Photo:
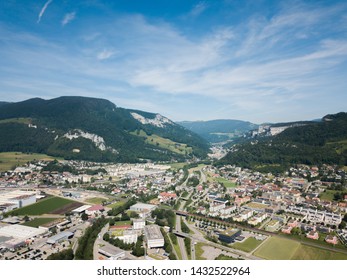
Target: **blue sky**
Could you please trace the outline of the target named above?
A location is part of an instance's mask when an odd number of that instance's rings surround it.
[[[182,0],[118,0],[112,1],[90,0],[79,1],[57,0],[7,0],[0,3],[0,100],[14,102],[36,97],[48,99],[60,96],[84,96],[105,98],[122,107],[160,113],[176,121],[187,120],[238,119],[260,123],[315,119],[330,113],[346,111],[347,95],[347,3],[343,1],[265,1],[209,0],[204,1]]]

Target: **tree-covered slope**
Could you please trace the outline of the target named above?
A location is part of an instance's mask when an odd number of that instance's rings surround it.
[[[46,100],[37,98],[17,103],[11,103],[3,105],[0,111],[0,151],[44,152],[51,155],[74,159],[80,159],[100,161],[136,161],[140,159],[161,160],[182,159],[186,157],[205,157],[208,147],[205,141],[198,136],[182,127],[170,121],[160,125],[150,120],[163,116],[145,112],[123,109],[106,100],[102,99],[79,97],[61,97],[56,99]],[[146,143],[143,138],[132,133],[137,130],[141,130],[167,138],[175,142],[183,143],[191,147],[192,153],[183,155],[175,153],[169,150]],[[144,118],[149,123],[142,123]]]
[[[285,168],[292,164],[296,164],[300,163],[313,165],[326,163],[331,164],[347,165],[347,113],[340,113],[338,114],[325,116],[320,123],[312,123],[302,126],[289,128],[283,132],[275,136],[259,140],[252,140],[249,142],[233,146],[232,151],[227,154],[224,158],[220,160],[219,164],[234,164],[245,167],[259,169],[259,170],[266,169],[270,166],[281,168]]]

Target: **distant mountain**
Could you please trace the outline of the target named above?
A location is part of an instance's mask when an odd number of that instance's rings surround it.
[[[263,171],[276,170],[280,171],[293,164],[302,164],[317,165],[326,163],[328,164],[347,165],[347,113],[342,112],[334,115],[328,115],[322,118],[321,122],[313,122],[303,125],[290,127],[275,136],[257,139],[252,139],[246,143],[233,146],[231,151],[223,158],[219,162],[219,164],[235,164],[239,166],[256,169]]]
[[[207,154],[209,146],[207,142],[194,133],[164,117],[158,114],[120,108],[109,101],[103,99],[79,97],[61,97],[49,100],[45,100],[38,98],[30,99],[22,102],[3,104],[0,111],[0,152],[9,151],[34,152],[46,153],[53,156],[59,156],[68,159],[76,159],[96,161],[135,162],[141,160],[180,160],[193,157],[204,158]]]
[[[236,120],[230,120],[226,119],[226,120],[197,121],[187,121],[179,122],[177,123],[196,133],[202,137],[206,140],[212,143],[222,142],[234,139],[236,137],[241,137],[244,133],[254,129],[258,127],[258,125],[246,121]]]
[[[0,107],[4,105],[10,104],[7,102],[0,101]]]

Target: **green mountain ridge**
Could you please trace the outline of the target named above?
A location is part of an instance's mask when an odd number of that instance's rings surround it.
[[[311,123],[301,126],[291,127],[277,135],[260,139],[253,139],[245,143],[234,145],[229,153],[217,163],[219,164],[235,164],[239,166],[255,169],[261,171],[271,171],[275,170],[282,171],[289,166],[295,164],[304,164],[313,165],[328,164],[347,165],[347,113],[343,112],[323,117],[321,122]]]
[[[20,102],[3,104],[0,111],[0,151],[39,152],[47,153],[49,155],[63,157],[67,159],[75,159],[95,161],[134,162],[144,159],[165,161],[170,160],[181,160],[194,157],[202,158],[206,157],[209,146],[204,140],[194,133],[157,114],[121,108],[104,99],[80,97],[61,97],[48,100],[35,98]],[[141,137],[133,133],[142,130],[147,134],[169,139],[174,142],[185,144],[191,148],[189,153],[176,153],[171,150],[153,143],[148,143]],[[139,115],[140,120],[133,117]]]

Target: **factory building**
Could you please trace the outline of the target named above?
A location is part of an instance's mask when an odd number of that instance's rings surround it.
[[[17,208],[19,208],[32,204],[36,202],[36,192],[31,191],[15,190],[9,191],[5,190],[7,191],[1,191],[0,194],[0,211],[5,212],[7,212]]]
[[[67,240],[73,237],[74,233],[73,233],[69,231],[63,231],[53,236],[48,239],[47,239],[46,243],[49,244],[53,245],[57,243],[61,242],[65,240]]]

